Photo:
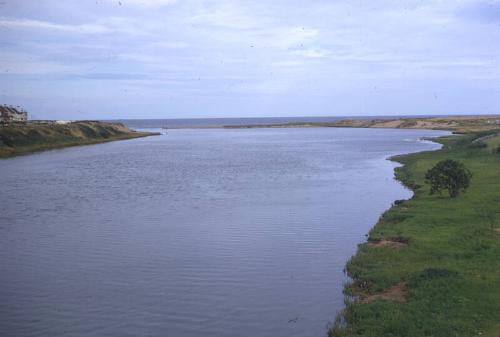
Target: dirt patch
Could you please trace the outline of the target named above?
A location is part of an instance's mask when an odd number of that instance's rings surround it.
[[[372,295],[366,297],[361,300],[362,303],[368,303],[378,299],[388,300],[400,302],[405,302],[407,293],[407,286],[405,282],[401,282],[396,285],[392,287],[381,293]]]
[[[408,244],[403,242],[391,240],[381,240],[377,242],[372,242],[368,243],[368,246],[376,248],[387,247],[393,248],[395,249],[399,249],[408,245]]]
[[[494,230],[498,233],[500,233],[500,228],[495,228]]]
[[[390,120],[392,121],[383,122],[379,122],[372,125],[373,128],[397,128],[402,124],[402,120]]]

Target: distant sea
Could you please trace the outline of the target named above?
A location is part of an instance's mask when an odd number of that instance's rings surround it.
[[[249,125],[260,124],[267,125],[274,124],[295,123],[318,122],[332,122],[344,119],[384,119],[422,117],[434,117],[432,116],[407,116],[328,116],[306,117],[262,117],[240,118],[202,118],[180,119],[133,119],[105,120],[108,122],[121,122],[129,127],[142,129],[151,128],[202,128],[221,127],[227,125]]]

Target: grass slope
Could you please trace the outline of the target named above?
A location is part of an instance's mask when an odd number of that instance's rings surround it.
[[[397,178],[415,191],[414,197],[406,201],[399,201],[389,210],[382,215],[379,221],[369,234],[368,242],[360,245],[357,253],[348,263],[346,269],[352,280],[344,289],[346,306],[329,332],[330,336],[391,336],[412,337],[433,336],[437,337],[458,336],[500,336],[500,154],[494,152],[500,143],[500,136],[485,137],[485,132],[446,137],[436,140],[445,146],[441,150],[394,157],[393,159],[405,165],[395,170]],[[448,158],[462,161],[473,173],[471,185],[467,192],[454,199],[448,197],[446,192],[441,195],[429,195],[429,186],[425,184],[424,173],[439,161]],[[397,242],[398,245],[377,245],[376,242]],[[390,298],[397,288],[403,296]],[[479,138],[485,139],[478,142],[472,141]]]
[[[122,124],[116,123],[108,123],[92,121],[82,121],[62,125],[52,124],[20,124],[0,127],[0,158],[46,150],[71,146],[93,144],[111,141],[142,137],[152,135],[154,133],[132,131]]]

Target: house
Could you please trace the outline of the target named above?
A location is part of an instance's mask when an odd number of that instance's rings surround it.
[[[10,105],[0,105],[0,123],[24,122],[27,122],[27,112],[23,110]]]

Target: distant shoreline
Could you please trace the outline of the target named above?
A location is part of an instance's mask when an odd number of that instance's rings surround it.
[[[462,116],[453,116],[403,116],[391,117],[387,116],[359,117],[314,117],[266,118],[217,118],[195,119],[142,119],[119,120],[113,121],[122,123],[131,128],[140,129],[156,128],[177,129],[240,129],[263,128],[302,128],[325,127],[383,128],[424,129],[444,130],[458,132],[457,133],[489,130],[500,127],[500,115]]]
[[[6,125],[0,126],[0,158],[3,158],[63,147],[93,144],[111,141],[158,135],[158,132],[135,131],[134,129],[180,129],[184,128],[195,129],[242,129],[265,128],[304,128],[325,127],[348,128],[376,128],[445,130],[457,133],[465,133],[487,131],[500,128],[500,115],[484,115],[482,116],[413,117],[398,118],[380,117],[369,119],[357,118],[343,119],[331,117],[332,121],[309,121],[304,116],[303,120],[282,123],[258,124],[229,124],[215,125],[205,124],[212,119],[206,119],[204,125],[197,124],[172,126],[167,124],[167,120],[141,120],[99,121],[79,121],[63,123],[44,121]],[[216,119],[220,122],[229,121],[233,119]],[[256,119],[238,119],[242,121],[250,121]],[[145,122],[151,125],[140,125]],[[193,120],[194,124],[199,120]],[[155,126],[150,123],[157,123]]]
[[[295,123],[273,124],[241,125],[227,125],[223,128],[237,129],[244,128],[282,128],[305,127],[334,127],[357,128],[377,128],[400,129],[424,129],[453,131],[459,133],[486,131],[500,128],[500,115],[491,115],[487,116],[458,116],[436,117],[414,118],[399,118],[393,119],[389,118],[361,119],[342,119],[332,122],[313,122]]]

